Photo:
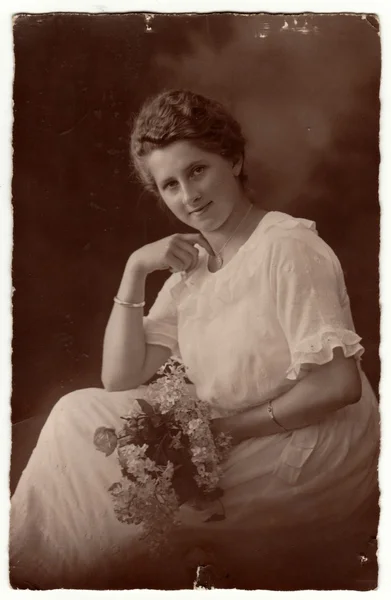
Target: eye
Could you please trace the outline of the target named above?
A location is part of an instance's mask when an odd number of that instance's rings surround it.
[[[192,171],[192,175],[196,176],[200,175],[205,172],[206,167],[203,165],[198,165],[194,167]]]
[[[166,183],[163,188],[164,190],[168,190],[173,191],[177,186],[177,181],[173,180],[171,180]]]

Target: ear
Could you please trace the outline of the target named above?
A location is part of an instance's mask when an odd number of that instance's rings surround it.
[[[238,157],[240,158],[236,158],[233,162],[233,164],[232,168],[234,176],[237,177],[239,176],[243,168],[243,156]]]

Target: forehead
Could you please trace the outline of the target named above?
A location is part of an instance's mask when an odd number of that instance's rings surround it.
[[[163,148],[153,150],[145,159],[146,164],[154,179],[158,182],[168,177],[177,176],[184,172],[191,164],[206,160],[208,161],[219,160],[219,156],[202,149],[188,141],[177,141]]]

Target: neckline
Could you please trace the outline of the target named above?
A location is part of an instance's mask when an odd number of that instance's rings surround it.
[[[253,231],[244,243],[240,247],[236,253],[229,262],[222,266],[222,268],[214,272],[210,271],[208,265],[208,260],[209,254],[205,252],[203,263],[204,268],[209,276],[214,277],[221,273],[225,271],[250,244],[264,224],[265,220],[268,220],[269,215],[275,214],[275,211],[267,211],[263,216]]]

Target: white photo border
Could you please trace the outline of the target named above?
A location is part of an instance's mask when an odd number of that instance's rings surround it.
[[[12,102],[13,64],[12,15],[23,13],[71,12],[76,13],[123,13],[127,12],[164,13],[199,13],[218,12],[251,13],[263,12],[272,13],[342,13],[375,14],[379,17],[382,49],[381,112],[380,146],[381,150],[380,183],[381,229],[380,273],[381,281],[381,387],[382,443],[379,470],[381,493],[381,515],[379,531],[379,557],[380,569],[378,590],[365,593],[382,597],[391,592],[391,476],[391,410],[388,398],[391,394],[391,266],[391,199],[390,178],[391,106],[390,101],[391,55],[391,13],[389,0],[286,0],[242,1],[232,0],[130,0],[126,1],[114,0],[102,3],[85,0],[3,0],[0,9],[0,36],[1,42],[0,61],[2,81],[0,116],[0,358],[0,389],[1,393],[0,416],[2,447],[0,467],[0,586],[3,598],[13,594],[24,596],[39,592],[11,590],[8,581],[8,536],[10,435],[11,353],[12,325],[11,313],[12,299],[11,267],[12,255],[12,210],[11,206],[13,106]],[[243,592],[231,590],[164,592],[140,590],[121,592],[98,592],[108,598],[149,598],[175,595],[184,598],[197,594],[240,598],[252,594],[262,594],[264,598],[285,592]],[[361,592],[345,591],[337,592],[291,591],[295,598],[331,594],[346,597],[357,597]],[[96,598],[97,591],[78,591],[56,590],[43,593],[51,598],[79,595],[88,598]]]

